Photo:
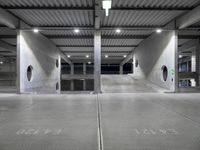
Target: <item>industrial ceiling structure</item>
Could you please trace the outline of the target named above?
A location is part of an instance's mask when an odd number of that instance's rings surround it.
[[[10,1],[0,0],[0,7],[27,24],[33,28],[37,28],[39,32],[48,38],[74,63],[91,62],[93,61],[94,41],[94,30],[101,30],[102,40],[102,63],[120,63],[145,39],[153,33],[159,28],[163,28],[170,22],[192,10],[200,4],[200,0],[112,0],[112,6],[109,12],[109,16],[105,16],[105,12],[101,7],[97,9],[97,4],[101,3],[101,0],[8,0]],[[15,59],[16,55],[16,31],[1,25],[0,30],[0,43],[6,45],[9,49],[0,49],[0,55],[7,59]],[[179,46],[187,41],[195,38],[199,38],[200,34],[199,31],[200,24],[197,23],[179,32]],[[98,21],[94,20],[98,17]]]

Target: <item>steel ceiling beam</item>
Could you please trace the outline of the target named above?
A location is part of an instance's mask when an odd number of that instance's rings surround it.
[[[95,8],[93,7],[77,7],[71,6],[73,7],[65,6],[4,6],[1,8],[9,10],[82,10],[89,11],[93,10],[94,12]],[[186,11],[194,9],[194,7],[149,7],[137,6],[135,7],[113,7],[109,10],[122,11],[154,11]],[[100,6],[100,10],[103,11],[101,7]]]
[[[42,34],[45,35],[47,38],[52,39],[93,39],[93,36],[91,35],[79,35],[81,36],[75,35],[48,35]],[[145,39],[150,35],[141,35],[137,34],[139,35],[118,35],[114,36],[108,35],[102,35],[102,39]],[[178,38],[181,39],[195,39],[200,38],[200,35],[189,35],[185,34],[187,35],[179,35]],[[0,35],[0,38],[3,39],[12,39],[16,38],[16,35]]]
[[[65,53],[83,53],[81,54],[85,53],[83,54],[92,53],[94,52],[92,51],[68,51],[62,50],[64,54]],[[128,53],[131,51],[125,51],[121,50],[123,51],[102,51],[102,53]]]
[[[19,24],[19,20],[14,16],[5,10],[1,8],[0,9],[0,24],[2,24],[10,28],[15,29],[13,28],[18,28]]]
[[[182,16],[176,20],[177,27],[178,29],[182,29],[192,25],[200,21],[200,6],[199,6],[195,8],[190,11]]]
[[[129,55],[119,64],[122,66],[128,62],[132,59],[133,59],[134,50],[134,48],[130,54],[129,52]]]
[[[76,28],[80,28],[78,29],[85,31],[83,30],[88,31],[92,31],[96,30],[94,26],[37,26],[38,29],[42,31],[49,30],[74,30]],[[112,30],[116,30],[116,28],[120,28],[122,30],[154,30],[158,28],[162,28],[164,26],[102,26],[100,27],[101,31]],[[31,28],[24,28],[23,30],[31,31],[33,27]]]
[[[122,48],[133,47],[131,48],[136,47],[139,45],[103,45],[100,47],[113,48]],[[62,48],[67,47],[77,47],[78,48],[84,47],[88,48],[86,47],[90,48],[94,48],[94,45],[57,45],[57,47],[64,47]]]
[[[15,54],[16,54],[16,47],[9,44],[5,42],[0,40],[0,49],[7,50],[5,51],[11,52]]]

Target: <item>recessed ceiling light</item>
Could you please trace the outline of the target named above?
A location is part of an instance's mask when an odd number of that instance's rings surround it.
[[[89,55],[86,55],[86,58],[89,58]]]
[[[157,29],[156,32],[158,33],[160,33],[164,30],[160,29]]]
[[[74,29],[75,34],[76,33],[79,33],[81,31],[78,29]]]
[[[105,58],[108,58],[108,55],[105,55]]]
[[[116,29],[116,33],[121,33],[121,30],[120,29]]]
[[[3,61],[0,61],[0,64],[3,64]]]
[[[91,64],[90,60],[88,63],[89,64]]]
[[[109,9],[111,9],[112,3],[112,1],[110,0],[104,0],[102,1],[103,9],[105,9],[106,13],[106,16],[110,15],[109,14]]]
[[[124,58],[128,57],[126,56],[128,55],[123,55]]]
[[[182,55],[179,55],[179,58],[182,58]]]
[[[70,56],[72,55],[67,55],[68,58],[72,57]]]
[[[38,33],[39,31],[39,29],[38,28],[34,28],[33,31],[34,33]]]

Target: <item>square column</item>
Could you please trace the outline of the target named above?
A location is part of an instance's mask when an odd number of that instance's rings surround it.
[[[197,76],[196,74],[196,80],[195,78],[196,82],[196,86],[199,86],[200,84],[200,39],[197,40],[196,53],[196,72]]]
[[[120,64],[120,75],[123,75],[123,65]]]
[[[83,75],[86,75],[86,63],[83,63]],[[83,90],[86,91],[86,79],[84,79],[83,82]]]
[[[71,80],[70,86],[70,90],[73,91],[74,91],[74,80]],[[71,70],[70,74],[73,75],[74,75],[74,64],[71,64],[70,66]]]
[[[96,30],[94,34],[94,91],[96,94],[101,93],[101,31]]]

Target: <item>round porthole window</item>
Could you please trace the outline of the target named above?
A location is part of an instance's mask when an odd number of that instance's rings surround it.
[[[33,68],[30,64],[27,69],[27,80],[30,81],[32,80],[32,74]]]
[[[58,69],[59,66],[59,62],[57,58],[56,60],[56,66]]]
[[[57,81],[56,86],[56,90],[59,90],[59,83]]]
[[[166,66],[164,64],[162,67],[162,72],[163,80],[166,81],[167,81],[168,75],[168,70]]]
[[[135,65],[137,68],[139,64],[138,60],[136,60]]]

